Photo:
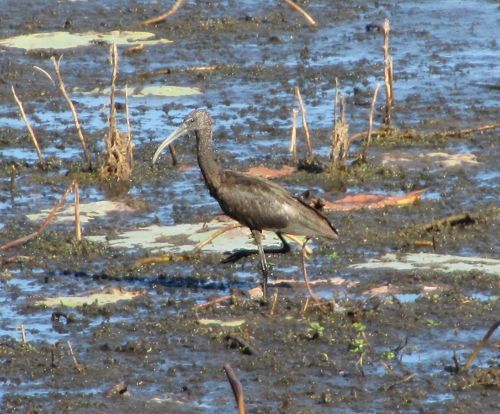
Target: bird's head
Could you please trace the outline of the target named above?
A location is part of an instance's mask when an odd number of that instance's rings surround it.
[[[162,151],[169,145],[182,136],[187,135],[197,130],[210,129],[212,124],[212,120],[208,112],[204,109],[196,109],[186,116],[182,124],[165,139],[160,145],[157,149],[154,155],[152,160],[154,164]]]

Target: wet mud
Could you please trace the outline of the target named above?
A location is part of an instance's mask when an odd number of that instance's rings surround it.
[[[280,4],[229,1],[188,3],[164,24],[147,28],[140,23],[170,5],[144,2],[2,2],[5,16],[0,22],[1,37],[48,31],[80,32],[122,30],[149,31],[172,42],[129,53],[121,46],[118,86],[171,85],[199,88],[201,94],[178,97],[147,96],[130,99],[135,165],[131,181],[121,188],[100,182],[97,172],[88,172],[65,101],[34,65],[50,69],[50,56],[63,54],[62,73],[79,113],[92,156],[101,161],[107,125],[108,97],[77,93],[110,86],[109,44],[63,50],[0,49],[0,245],[36,231],[41,223],[27,216],[53,207],[74,178],[80,183],[82,203],[119,199],[123,208],[84,223],[84,241],[75,242],[72,222],[55,222],[36,238],[0,254],[0,411],[7,413],[138,413],[189,413],[236,412],[234,399],[222,365],[230,363],[242,384],[248,413],[493,412],[499,410],[499,334],[495,331],[468,370],[459,370],[500,314],[499,213],[498,129],[446,137],[439,133],[499,122],[498,6],[494,1],[470,1],[457,8],[453,2],[301,2],[318,21],[318,28],[309,28],[300,15]],[[220,164],[240,171],[261,164],[276,168],[293,163],[288,150],[295,85],[300,87],[306,105],[315,153],[325,169],[313,172],[303,170],[275,180],[296,194],[310,189],[314,196],[331,200],[359,193],[398,195],[426,188],[420,200],[410,205],[326,213],[342,235],[337,244],[316,240],[306,267],[315,292],[326,304],[317,306],[301,283],[300,250],[268,257],[273,269],[270,302],[249,299],[246,292],[260,283],[256,256],[229,265],[220,264],[223,254],[205,251],[153,265],[134,267],[136,260],[158,253],[144,247],[114,248],[109,243],[126,231],[157,224],[169,225],[208,222],[221,211],[201,181],[192,140],[175,144],[181,167],[173,167],[166,155],[156,168],[150,162],[157,145],[193,107],[207,107],[215,119],[214,135]],[[373,139],[366,164],[353,165],[351,157],[343,169],[331,171],[328,158],[336,77],[347,102],[347,118],[352,134],[366,129],[371,96],[376,83],[384,81],[380,33],[366,32],[365,25],[391,18],[391,50],[395,63],[394,132]],[[43,298],[78,295],[109,289],[139,292],[137,297],[100,306],[96,303],[49,308],[36,303]],[[48,163],[41,169],[11,93],[14,84],[34,125]],[[215,298],[232,294],[232,298],[220,305],[199,306]],[[124,122],[124,96],[118,96],[118,116]],[[410,262],[416,257],[436,260],[431,264]],[[445,221],[446,217],[466,214],[467,220]],[[451,261],[445,270],[438,262],[443,257]],[[299,140],[300,157],[305,157],[305,145]],[[379,125],[383,116],[378,109],[374,122]],[[354,154],[361,148],[357,140],[350,151]],[[479,261],[462,263],[463,257]]]

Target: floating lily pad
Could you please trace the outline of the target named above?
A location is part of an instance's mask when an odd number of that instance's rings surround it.
[[[142,295],[142,292],[136,291],[130,291],[119,289],[112,289],[101,292],[95,292],[79,296],[65,296],[53,297],[40,300],[34,303],[36,306],[59,307],[57,306],[76,307],[86,305],[90,305],[95,303],[99,306],[115,303],[122,300],[130,300]]]
[[[201,94],[201,90],[197,88],[168,85],[143,85],[145,86],[131,87],[129,85],[129,96],[137,98],[140,98],[148,96],[175,97],[194,95]],[[110,89],[106,87],[107,88],[98,88],[88,91],[84,91],[79,88],[74,88],[73,92],[85,95],[104,95],[108,96],[110,93]],[[117,93],[122,95],[126,94],[124,89],[118,89]]]
[[[155,34],[148,32],[114,31],[105,33],[91,32],[79,33],[57,32],[50,32],[21,35],[0,40],[0,46],[25,49],[25,50],[46,49],[66,49],[90,45],[103,42],[111,44],[113,41],[118,45],[135,45],[139,44],[150,45],[165,44],[173,42],[166,39],[155,39]]]
[[[223,327],[238,327],[244,324],[246,320],[240,320],[224,321],[216,319],[199,319],[197,322],[202,325],[217,325]]]
[[[92,203],[80,204],[80,217],[81,223],[86,223],[95,218],[104,216],[110,213],[117,212],[134,212],[134,209],[123,202],[106,200],[93,202]],[[59,211],[55,221],[59,223],[68,222],[74,222],[74,207],[72,203]],[[43,210],[39,213],[27,215],[27,218],[32,221],[40,221],[45,219],[53,208]]]
[[[355,269],[391,269],[403,271],[420,270],[431,270],[445,273],[454,272],[464,272],[477,271],[500,276],[500,260],[477,257],[467,257],[426,253],[418,253],[414,254],[408,254],[399,256],[395,254],[387,254],[378,259],[372,259],[364,263],[349,266]]]
[[[119,234],[118,238],[110,240],[104,236],[88,236],[87,239],[96,242],[108,243],[111,247],[131,249],[139,247],[140,248],[149,249],[154,252],[171,253],[182,253],[191,252],[198,243],[207,239],[214,233],[224,227],[231,225],[235,221],[221,221],[215,219],[205,223],[183,224],[167,226],[153,225]],[[203,251],[223,253],[237,249],[256,249],[249,229],[240,227],[231,229],[215,239],[211,243],[204,247]],[[266,247],[271,246],[277,247],[281,246],[280,240],[274,233],[264,232],[264,243]]]

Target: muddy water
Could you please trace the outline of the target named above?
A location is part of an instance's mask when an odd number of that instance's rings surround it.
[[[133,269],[134,260],[152,253],[142,247],[118,248],[92,242],[74,243],[71,223],[54,223],[43,236],[1,255],[25,257],[1,266],[0,315],[0,412],[170,412],[189,413],[234,412],[234,401],[221,366],[229,361],[242,383],[249,412],[327,413],[332,412],[493,412],[498,409],[498,333],[494,334],[467,374],[452,374],[454,351],[462,364],[499,314],[498,262],[487,262],[498,257],[498,131],[453,138],[380,140],[370,149],[368,166],[350,168],[343,174],[297,174],[278,180],[293,192],[311,189],[329,200],[363,192],[394,195],[427,187],[421,201],[408,207],[327,214],[342,233],[341,242],[332,246],[318,240],[308,264],[310,279],[326,281],[314,287],[318,295],[337,304],[322,311],[311,305],[304,311],[307,294],[302,286],[281,281],[275,307],[241,299],[225,307],[193,308],[208,299],[255,286],[259,278],[254,257],[223,267],[218,253],[205,253],[191,260]],[[67,29],[73,32],[124,30],[148,30],[174,43],[146,47],[142,53],[126,55],[121,47],[119,86],[171,85],[200,88],[200,95],[131,97],[130,103],[137,164],[128,192],[117,196],[132,209],[93,219],[84,224],[84,235],[117,239],[120,233],[155,224],[169,225],[207,221],[220,210],[201,182],[191,141],[176,147],[182,163],[193,168],[173,169],[166,161],[155,171],[148,164],[156,146],[193,107],[206,106],[213,115],[220,163],[239,170],[262,163],[276,167],[290,162],[287,152],[294,87],[299,85],[306,104],[314,148],[325,163],[328,159],[335,78],[346,97],[348,120],[352,134],[365,129],[371,93],[383,76],[380,33],[365,32],[366,24],[391,18],[396,100],[394,123],[399,128],[428,133],[498,122],[500,68],[498,64],[499,5],[492,1],[408,1],[392,3],[311,1],[303,5],[318,21],[318,28],[310,28],[291,9],[275,4],[235,1],[187,4],[165,24],[145,29],[139,22],[169,7],[157,2],[0,2],[5,16],[0,22],[1,37]],[[38,227],[26,216],[52,207],[74,177],[80,180],[82,202],[88,203],[117,198],[82,169],[81,153],[64,100],[33,64],[51,70],[49,57],[58,51],[31,51],[3,48],[0,54],[0,244],[28,234]],[[109,85],[108,46],[98,45],[65,50],[61,66],[95,158],[100,158],[108,114],[107,97],[81,93]],[[53,318],[54,309],[33,306],[39,298],[75,295],[113,287],[143,292],[139,298],[103,306],[59,307],[64,316]],[[12,84],[23,101],[52,167],[43,172],[36,167],[36,158],[10,92]],[[300,280],[298,251],[286,256],[272,256],[273,279]],[[464,212],[473,216],[472,223],[426,232],[420,228],[433,220]],[[201,325],[199,319],[244,320],[241,326]],[[106,396],[108,389],[125,380],[129,393]],[[253,355],[233,346],[236,337],[252,346]],[[434,240],[435,248],[415,246],[416,239]],[[185,71],[196,66],[214,66],[211,70]],[[78,365],[73,361],[67,342],[71,343]],[[22,343],[21,326],[26,328],[26,343]],[[159,69],[169,69],[168,74],[154,75]],[[435,263],[445,259],[447,268]]]

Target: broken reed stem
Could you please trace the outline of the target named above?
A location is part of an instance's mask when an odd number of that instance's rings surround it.
[[[316,26],[316,21],[302,8],[297,4],[294,2],[290,0],[283,0],[285,3],[298,12],[302,14],[308,23],[312,26]]]
[[[128,85],[126,82],[125,87],[125,108],[126,116],[127,130],[127,134],[128,138],[127,147],[130,147],[131,149],[128,153],[130,159],[128,160],[130,165],[133,165],[134,160],[133,157],[132,145],[133,147],[132,138],[132,133],[130,117],[128,96]]]
[[[16,94],[14,87],[15,86],[11,86],[11,89],[15,100],[18,105],[23,120],[27,128],[31,138],[37,154],[40,163],[44,163],[43,155],[42,154],[36,136],[32,127],[27,117],[25,112],[21,101]]]
[[[331,137],[331,146],[330,159],[331,163],[334,168],[339,167],[347,156],[350,145],[350,140],[348,134],[348,125],[345,116],[345,101],[343,96],[338,87],[338,81],[336,78],[334,113],[334,125]]]
[[[244,401],[244,395],[242,386],[229,363],[225,363],[223,367],[233,392],[237,406],[238,414],[247,414],[247,412]]]
[[[313,155],[312,145],[311,145],[309,129],[307,124],[306,113],[306,109],[303,101],[301,95],[299,87],[295,86],[295,95],[301,109],[302,122],[306,138],[306,142],[308,154],[309,157],[312,157]]]
[[[72,191],[75,183],[74,180],[66,190],[59,201],[53,208],[47,217],[44,221],[40,226],[38,230],[28,235],[7,243],[1,246],[0,245],[0,250],[6,250],[16,246],[24,243],[40,235],[45,229],[54,219],[58,211],[65,202],[68,193]]]
[[[72,348],[71,342],[68,339],[67,343],[74,365],[78,372],[80,372],[82,371],[82,367],[81,366],[78,362]]]
[[[92,164],[90,154],[87,147],[83,134],[80,122],[74,105],[66,90],[66,88],[62,77],[60,67],[60,63],[62,58],[62,54],[57,61],[54,55],[51,59],[58,79],[59,88],[69,107],[71,111],[79,140],[83,150],[84,154],[85,162],[87,163],[89,170],[92,170]]]
[[[24,324],[21,324],[21,331],[22,343],[25,344],[27,343],[26,331],[25,326]]]
[[[376,102],[380,85],[381,84],[377,83],[373,96],[370,109],[369,118],[369,122],[366,140],[359,158],[361,161],[365,162],[367,158],[367,154],[368,148],[371,143],[372,130],[373,124],[373,116],[375,109]]]
[[[289,150],[293,157],[294,162],[296,163],[298,162],[297,151],[297,144],[296,140],[297,136],[297,123],[298,111],[295,107],[292,110],[292,126],[291,137],[290,148]]]
[[[273,296],[273,300],[271,308],[269,315],[272,316],[274,315],[275,309],[277,304],[278,296],[278,290],[277,288]]]
[[[227,232],[236,228],[242,227],[244,226],[239,223],[233,223],[218,230],[213,233],[208,237],[200,242],[194,247],[193,252],[197,252],[199,251],[205,246],[210,243],[214,240],[219,237],[223,234]]]
[[[384,58],[384,80],[386,91],[386,100],[384,120],[384,124],[388,129],[391,125],[392,117],[392,108],[394,104],[393,91],[393,67],[392,58],[389,53],[389,45],[390,23],[389,19],[385,19],[383,27],[384,42],[383,46]]]
[[[467,370],[471,365],[481,350],[486,344],[489,339],[493,334],[496,329],[500,326],[500,320],[498,320],[492,325],[484,336],[482,340],[477,344],[474,350],[467,360],[463,367],[463,370]]]
[[[185,2],[185,0],[177,0],[173,7],[171,9],[164,13],[155,17],[148,19],[143,22],[144,24],[149,25],[160,23],[166,20],[167,18],[176,13]]]
[[[75,217],[75,236],[77,241],[81,241],[82,239],[81,221],[80,218],[80,204],[79,187],[78,182],[75,181],[73,191],[74,189],[74,195]]]
[[[110,91],[110,103],[109,126],[109,131],[116,130],[116,118],[115,95],[116,81],[118,73],[118,58],[117,45],[113,41],[110,51],[110,59],[112,67],[112,77]]]

